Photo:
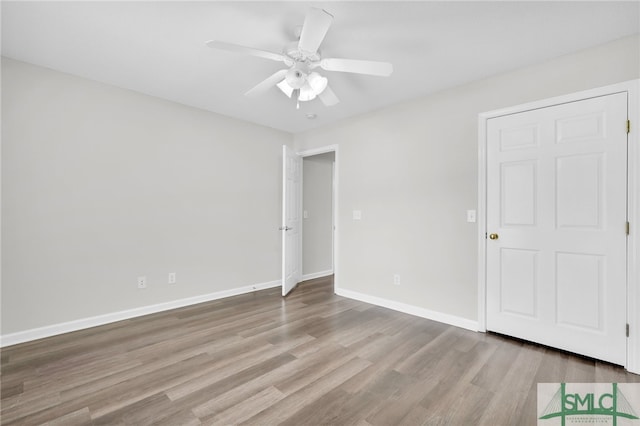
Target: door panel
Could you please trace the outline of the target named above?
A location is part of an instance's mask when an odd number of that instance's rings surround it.
[[[489,119],[487,125],[487,232],[498,236],[487,240],[487,329],[623,365],[626,359],[626,194],[627,136],[626,132],[627,94],[620,93]]]
[[[534,318],[537,317],[537,262],[538,251],[534,250],[512,249],[504,248],[500,250],[501,257],[500,261],[501,269],[501,282],[510,284],[507,286],[501,286],[500,292],[501,311],[513,314],[526,316]]]
[[[539,135],[539,129],[537,125],[533,124],[534,125],[524,125],[513,128],[509,128],[501,129],[499,134],[500,142],[500,151],[505,151],[519,149],[523,149],[535,147],[538,145]]]
[[[602,319],[603,309],[602,303],[604,299],[603,260],[604,256],[588,255],[577,253],[556,253],[556,261],[557,275],[556,284],[558,300],[557,305],[557,320],[558,324],[599,331],[603,331],[602,327],[603,323]],[[576,303],[576,295],[579,295],[579,303]]]
[[[595,113],[584,115],[577,115],[562,119],[556,120],[556,143],[573,143],[583,141],[589,141],[595,139],[605,139],[604,126],[605,111],[599,111]]]
[[[301,222],[300,218],[301,206],[302,184],[302,159],[284,145],[283,148],[283,191],[282,224],[281,228],[282,236],[282,295],[285,296],[295,287],[300,280],[301,276],[301,261],[300,257],[301,251]]]
[[[525,161],[523,162],[511,162],[501,164],[501,209],[502,226],[511,226],[536,225],[537,171],[537,165],[535,161]]]
[[[556,191],[557,195],[556,208],[557,228],[586,228],[601,229],[601,216],[603,212],[602,197],[603,181],[602,170],[603,154],[574,155],[556,158]]]

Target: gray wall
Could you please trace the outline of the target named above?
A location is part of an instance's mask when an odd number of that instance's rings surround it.
[[[343,289],[472,320],[477,320],[477,225],[466,221],[466,209],[475,209],[477,204],[478,114],[486,111],[615,83],[640,77],[640,37],[634,36],[533,66],[447,90],[323,128],[296,135],[295,146],[300,151],[335,144],[339,144],[338,231],[338,285]],[[362,210],[362,221],[352,220],[352,210]],[[393,285],[393,274],[400,274],[401,286]]]
[[[2,330],[4,334],[280,279],[280,193],[281,145],[292,142],[292,135],[177,104],[4,58],[2,62]],[[148,289],[137,289],[136,277],[147,275]],[[167,285],[167,273],[177,272],[177,285]]]
[[[303,275],[322,273],[333,270],[332,257],[332,229],[333,225],[332,220],[333,165],[335,154],[332,152],[303,158],[303,210],[307,212],[308,217],[303,219]]]

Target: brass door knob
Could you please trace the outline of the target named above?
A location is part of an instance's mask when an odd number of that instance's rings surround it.
[[[498,234],[494,233],[493,233],[489,235],[489,238],[492,240],[497,240],[499,238]]]

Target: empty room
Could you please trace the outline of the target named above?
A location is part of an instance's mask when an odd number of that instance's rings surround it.
[[[292,1],[1,1],[1,140],[0,425],[495,425],[640,424],[640,1]]]

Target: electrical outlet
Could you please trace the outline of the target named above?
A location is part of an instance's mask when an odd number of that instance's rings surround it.
[[[138,288],[142,289],[147,287],[146,276],[141,276],[137,278],[137,284]]]
[[[393,284],[396,285],[400,285],[400,275],[398,274],[394,274],[393,279]]]
[[[169,273],[168,276],[168,284],[176,284],[176,274],[175,272],[173,273]]]

